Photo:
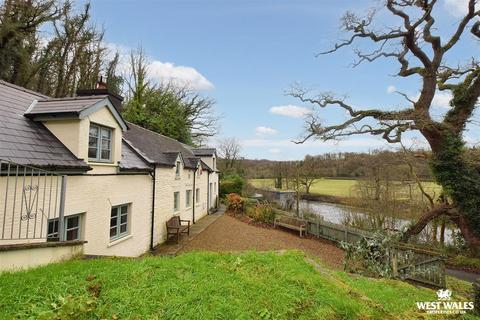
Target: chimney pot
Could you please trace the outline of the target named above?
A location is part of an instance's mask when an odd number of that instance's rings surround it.
[[[94,89],[79,89],[76,91],[76,95],[79,96],[85,96],[104,95],[108,95],[113,105],[117,110],[120,114],[123,108],[122,102],[124,99],[123,97],[117,94],[110,92],[108,89],[107,83],[103,82],[103,77],[101,76],[99,80],[96,84]]]

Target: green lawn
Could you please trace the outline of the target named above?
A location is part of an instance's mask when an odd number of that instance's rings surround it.
[[[224,319],[399,319],[424,317],[415,310],[415,301],[431,301],[436,298],[434,291],[391,280],[374,280],[325,269],[321,272],[304,260],[303,254],[298,252],[274,253],[259,253],[251,252],[226,254],[195,252],[175,257],[149,257],[141,259],[103,259],[70,261],[26,271],[0,274],[0,319]]]
[[[336,179],[323,179],[323,178],[315,181],[311,188],[310,192],[313,193],[332,196],[345,197],[355,197],[356,195],[355,186],[358,180]],[[253,185],[257,187],[261,187],[274,188],[274,179],[250,179],[249,182]],[[437,196],[440,192],[440,187],[433,182],[424,182],[423,184],[425,189],[430,193],[434,192]],[[407,196],[408,190],[403,191],[405,197]],[[417,188],[414,186],[414,190]]]

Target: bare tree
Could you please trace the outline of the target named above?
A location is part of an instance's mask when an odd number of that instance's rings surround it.
[[[197,92],[185,86],[183,87],[177,87],[170,84],[168,84],[163,86],[174,92],[178,99],[182,102],[184,109],[184,113],[187,125],[190,129],[192,140],[198,145],[203,145],[207,138],[214,136],[218,133],[219,125],[219,115],[214,111],[215,100],[209,97],[203,96]]]
[[[310,189],[313,184],[319,177],[319,170],[318,163],[314,157],[307,155],[304,160],[300,163],[299,170],[299,174],[300,184],[305,187],[305,191],[308,195],[310,193]]]
[[[148,78],[148,72],[149,60],[143,48],[139,47],[139,48],[130,52],[130,70],[128,74],[123,76],[128,87],[127,96],[129,100],[132,100],[142,106],[145,102],[145,96],[151,85],[151,84]]]
[[[127,107],[133,106],[137,109],[131,109],[128,116],[129,120],[159,133],[164,134],[188,144],[203,145],[206,139],[217,134],[219,117],[214,109],[215,101],[202,95],[186,86],[182,87],[173,82],[159,83],[149,76],[150,61],[144,50],[140,48],[130,53],[130,67],[129,74],[125,75],[126,82],[128,86],[128,98]],[[178,137],[171,132],[172,126],[175,131],[186,131]],[[178,125],[170,126],[175,121]],[[168,122],[159,126],[158,123]]]
[[[224,138],[219,141],[217,147],[217,151],[220,157],[224,163],[224,169],[228,170],[234,168],[235,163],[240,159],[241,146],[239,142],[236,138]]]
[[[316,114],[310,116],[307,120],[308,131],[301,143],[311,138],[329,140],[358,135],[369,134],[381,137],[390,143],[396,143],[401,141],[403,133],[410,131],[420,132],[429,143],[432,153],[431,165],[434,176],[450,198],[450,202],[439,204],[426,212],[422,216],[405,234],[406,239],[421,232],[430,221],[438,216],[445,215],[459,227],[466,241],[473,252],[480,255],[480,168],[465,160],[465,143],[462,137],[466,124],[470,120],[477,105],[480,92],[480,63],[474,56],[460,66],[451,64],[445,57],[461,40],[468,41],[468,37],[461,36],[469,32],[475,38],[480,38],[480,11],[475,8],[476,0],[469,0],[466,5],[467,12],[454,28],[451,35],[441,36],[434,15],[434,10],[438,5],[438,0],[385,0],[385,7],[388,13],[392,15],[392,26],[382,28],[375,25],[376,10],[372,10],[364,17],[348,11],[342,18],[343,28],[350,36],[347,40],[337,43],[334,48],[320,54],[329,54],[363,39],[377,47],[370,52],[366,52],[356,49],[355,53],[358,59],[354,62],[354,66],[367,62],[371,62],[381,59],[395,59],[399,65],[398,76],[406,78],[413,77],[420,80],[421,85],[419,98],[413,99],[400,92],[406,99],[405,107],[390,111],[385,108],[355,108],[344,99],[327,93],[314,97],[302,88],[294,88],[290,94],[304,102],[309,102],[321,108],[332,106],[345,111],[349,116],[346,121],[331,125],[323,125]],[[446,91],[452,93],[451,108],[441,121],[434,120],[430,113],[433,99],[437,90]],[[394,25],[394,17],[400,21],[399,25]]]

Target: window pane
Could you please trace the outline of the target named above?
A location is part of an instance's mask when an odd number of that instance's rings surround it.
[[[99,138],[90,136],[89,139],[89,147],[96,148],[98,144],[98,139]]]
[[[110,139],[111,137],[111,130],[109,129],[103,128],[102,127],[101,132],[102,139]]]
[[[128,206],[122,206],[121,209],[121,213],[124,214],[128,213]]]
[[[77,216],[78,217],[67,218],[67,229],[72,229],[70,228],[78,227],[79,225],[79,217]]]
[[[98,132],[99,128],[97,126],[91,125],[89,131],[89,135],[92,137],[98,137]]]
[[[110,158],[110,150],[102,150],[101,153],[101,159],[105,160],[109,160]]]
[[[111,217],[111,221],[110,226],[113,227],[117,225],[117,217],[115,216],[116,217]]]
[[[88,157],[91,158],[97,158],[97,150],[96,146],[95,148],[90,148],[89,146],[88,153]]]
[[[110,229],[110,237],[114,237],[116,236],[116,232],[117,228],[115,227],[111,228]]]
[[[110,140],[102,140],[102,150],[110,150]]]
[[[120,226],[120,233],[124,233],[127,232],[127,224],[124,224]]]
[[[68,231],[67,230],[66,239],[67,240],[78,240],[79,238],[79,229],[73,229]]]
[[[179,194],[178,192],[174,192],[174,210],[176,211],[178,210]]]
[[[120,223],[122,223],[122,224],[127,222],[127,219],[128,215],[122,215],[121,218]]]
[[[113,217],[117,215],[117,208],[115,207],[116,208],[112,208],[111,211],[111,217]]]
[[[56,219],[54,220],[49,220],[48,225],[48,234],[58,233],[58,220]]]

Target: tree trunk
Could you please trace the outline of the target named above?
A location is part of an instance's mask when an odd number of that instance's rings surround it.
[[[417,222],[417,223],[413,225],[405,232],[403,236],[403,240],[406,241],[412,236],[417,235],[426,227],[429,222],[438,217],[444,214],[446,214],[451,207],[447,204],[442,204],[424,213]]]
[[[432,240],[435,244],[437,241],[437,237],[438,225],[438,221],[436,220],[434,220],[432,224]]]
[[[476,234],[467,221],[467,220],[463,215],[460,215],[452,220],[459,228],[472,254],[477,257],[480,257],[480,237]]]
[[[451,221],[457,225],[466,241],[472,253],[477,256],[480,256],[480,168],[477,168],[471,163],[466,160],[465,153],[465,145],[460,134],[448,131],[440,134],[432,135],[425,135],[431,147],[433,154],[433,158],[431,162],[432,171],[437,183],[439,183],[451,201],[453,205],[443,204],[423,214],[417,223],[409,228],[404,235],[404,240],[413,235],[419,234],[428,223],[433,219],[443,214],[450,216]],[[455,215],[452,214],[450,209],[454,209]]]
[[[440,235],[440,242],[441,246],[444,246],[445,244],[445,235],[446,223],[445,219],[443,219],[441,224]]]

